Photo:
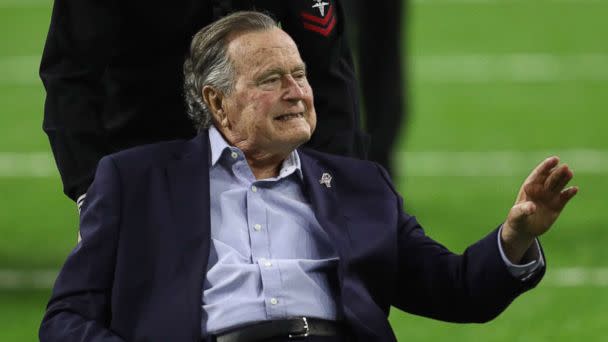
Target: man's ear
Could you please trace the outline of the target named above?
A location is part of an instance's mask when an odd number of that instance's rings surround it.
[[[207,85],[202,88],[202,96],[203,100],[212,113],[215,122],[222,126],[227,125],[228,122],[226,114],[223,108],[224,94],[212,86]]]

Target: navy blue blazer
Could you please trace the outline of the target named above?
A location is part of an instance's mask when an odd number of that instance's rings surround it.
[[[80,225],[82,240],[70,254],[57,279],[40,331],[41,341],[200,341],[202,312],[201,298],[210,245],[209,189],[209,151],[207,131],[188,141],[174,141],[134,148],[102,159],[84,205]],[[332,240],[340,259],[338,269],[339,295],[336,299],[346,323],[359,341],[396,341],[387,318],[391,305],[411,313],[452,322],[483,322],[495,318],[517,296],[538,283],[544,270],[525,282],[515,279],[508,271],[499,253],[496,230],[471,246],[461,255],[454,254],[425,235],[415,218],[404,212],[402,200],[395,190],[386,172],[378,164],[300,149],[305,191],[319,222]],[[331,188],[318,182],[324,172],[332,176]]]

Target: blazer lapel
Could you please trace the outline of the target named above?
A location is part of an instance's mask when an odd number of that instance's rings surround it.
[[[358,340],[375,340],[377,336],[373,328],[368,325],[365,316],[365,310],[361,310],[361,306],[365,304],[360,297],[362,281],[357,274],[353,274],[351,265],[355,256],[351,249],[352,245],[348,224],[348,218],[344,215],[345,209],[339,199],[345,200],[340,195],[345,184],[340,184],[339,172],[333,170],[329,167],[323,165],[316,159],[310,157],[305,153],[300,153],[304,183],[304,190],[310,199],[313,210],[317,219],[331,239],[340,259],[338,269],[340,292],[337,305],[342,308],[347,322]],[[331,176],[331,180],[328,185],[326,180]]]
[[[350,245],[346,223],[347,222],[339,205],[337,192],[339,191],[341,185],[339,180],[334,179],[332,170],[322,167],[317,160],[310,157],[304,153],[300,153],[304,183],[304,191],[310,200],[315,215],[321,226],[326,232],[334,243],[334,247],[337,251],[341,259],[347,257]],[[342,273],[339,269],[339,278],[342,282]],[[332,177],[331,181],[327,181],[328,177]],[[326,181],[321,182],[322,178]]]
[[[168,312],[169,315],[178,315],[169,319],[174,322],[180,322],[181,327],[190,340],[200,340],[202,315],[201,308],[202,289],[208,260],[210,240],[210,219],[209,210],[210,206],[209,193],[209,151],[208,132],[204,131],[192,140],[186,143],[186,147],[167,168],[167,173],[169,188],[169,201],[176,232],[180,235],[181,249],[175,252],[181,254],[180,264],[185,266],[179,274],[179,281],[183,287],[183,292],[174,294],[184,305],[176,309],[180,311]]]

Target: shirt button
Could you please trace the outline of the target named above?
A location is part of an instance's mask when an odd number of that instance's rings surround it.
[[[278,303],[278,299],[273,297],[273,298],[270,299],[270,303],[273,305],[277,305]]]
[[[233,152],[232,151],[231,156],[233,159],[237,159],[238,158],[238,154],[235,152]]]
[[[261,226],[260,224],[255,224],[254,226],[254,230],[259,231],[260,231],[262,227]]]
[[[251,189],[253,192],[257,192],[257,190],[258,190],[256,186],[252,186]]]

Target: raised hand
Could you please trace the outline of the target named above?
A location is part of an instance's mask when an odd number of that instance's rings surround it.
[[[537,166],[527,178],[521,187],[515,203],[508,215],[506,222],[504,223],[501,236],[505,252],[512,262],[518,262],[535,238],[548,231],[570,199],[575,196],[578,191],[578,187],[564,188],[573,177],[573,173],[566,164],[559,165],[559,157],[550,157]]]

